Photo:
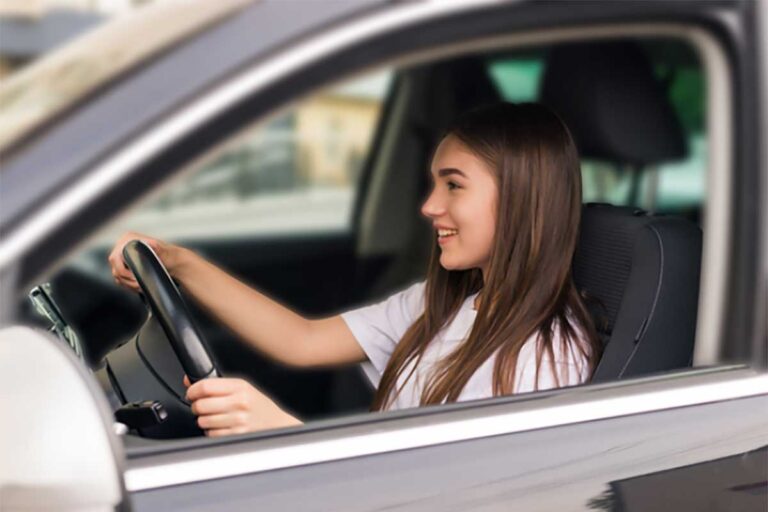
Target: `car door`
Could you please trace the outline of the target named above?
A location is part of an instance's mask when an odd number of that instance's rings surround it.
[[[694,474],[658,501],[683,510],[696,510],[702,503],[727,509],[736,502],[745,510],[760,510],[764,503],[765,436],[766,376],[742,366],[697,370],[580,390],[564,390],[531,396],[447,406],[439,410],[389,414],[377,420],[359,418],[360,423],[325,423],[300,435],[287,432],[277,440],[265,438],[220,446],[217,455],[204,456],[204,447],[145,462],[138,457],[128,473],[128,486],[136,486],[135,505],[149,509],[172,497],[181,507],[203,510],[213,504],[206,498],[216,493],[216,505],[236,510],[257,505],[268,508],[301,508],[307,510],[553,510],[609,510],[640,509],[653,498],[634,495],[632,490],[675,474]],[[205,476],[164,480],[162,475],[186,468],[191,472],[206,463],[216,467]],[[686,500],[685,489],[704,485],[708,490]],[[633,22],[640,13],[629,9],[617,17]],[[650,492],[660,492],[660,485],[649,484]],[[226,469],[224,460],[239,470]]]
[[[371,64],[420,59],[535,42],[624,35],[647,36],[685,33],[705,58],[711,95],[708,101],[708,125],[733,146],[719,142],[710,148],[718,180],[708,196],[709,214],[721,216],[705,225],[711,241],[705,244],[705,278],[700,306],[703,310],[694,369],[627,381],[398,412],[319,421],[301,428],[215,441],[204,439],[156,445],[126,438],[128,461],[126,482],[135,510],[216,509],[397,510],[597,509],[620,510],[630,501],[627,482],[650,481],[650,475],[738,457],[743,475],[738,482],[725,478],[699,480],[724,496],[736,495],[747,508],[762,505],[760,450],[768,445],[764,412],[768,402],[768,379],[761,368],[751,368],[753,354],[765,344],[765,331],[756,320],[763,291],[753,284],[760,260],[747,236],[761,240],[764,234],[748,211],[760,210],[753,196],[741,194],[755,183],[759,131],[754,113],[744,107],[757,95],[751,61],[754,40],[738,46],[732,30],[748,28],[754,5],[734,2],[718,5],[687,3],[588,3],[566,10],[558,3],[461,6],[430,4],[399,5],[325,29],[304,43],[338,42],[318,63],[301,68],[280,84],[294,94],[321,71],[345,74]],[[179,137],[169,145],[166,163],[196,139]],[[250,106],[257,116],[259,102],[277,101],[268,91],[255,91]],[[253,65],[254,74],[286,57],[281,54]],[[739,196],[737,203],[721,194],[730,191]],[[718,236],[738,225],[727,238]]]
[[[133,490],[136,507],[149,509],[172,500],[181,507],[201,510],[213,504],[209,496],[216,496],[216,505],[235,510],[257,506],[273,509],[300,508],[306,510],[640,510],[650,498],[639,497],[634,490],[645,483],[686,473],[686,488],[708,489],[687,500],[680,485],[663,504],[675,503],[676,509],[695,510],[703,503],[728,509],[733,503],[747,510],[760,510],[764,503],[766,375],[744,366],[694,369],[673,374],[569,390],[320,423],[302,432],[283,432],[278,438],[266,434],[213,447],[207,444],[166,454],[131,458],[126,484]],[[626,6],[612,10],[616,33],[631,29],[631,23],[648,20],[646,6]],[[586,24],[603,20],[590,6],[584,7],[580,21]],[[680,11],[680,23],[690,22],[692,16],[705,16],[698,7]],[[719,349],[726,356],[746,349],[726,345],[720,330]],[[740,140],[735,152],[751,152],[750,139]],[[524,7],[509,9],[523,18],[532,13]],[[444,20],[431,22],[449,33],[451,24]],[[710,102],[708,115],[720,115]],[[697,349],[702,364],[706,345]],[[655,492],[662,492],[660,486],[646,483]],[[713,222],[706,227],[715,232],[718,228]],[[736,119],[741,115],[734,104]]]
[[[254,508],[315,510],[622,510],[639,505],[629,494],[630,481],[649,481],[650,475],[710,464],[709,471],[697,472],[685,486],[675,490],[677,510],[701,510],[696,506],[704,502],[718,510],[732,510],[731,503],[742,503],[742,510],[761,510],[764,505],[765,376],[742,370],[701,372],[648,382],[629,382],[619,388],[573,390],[447,407],[442,411],[411,412],[344,426],[327,424],[312,431],[229,443],[130,459],[125,481],[136,509],[246,510]],[[698,489],[688,500],[682,493],[691,488]],[[738,472],[730,472],[736,459]],[[725,388],[736,392],[727,398]]]

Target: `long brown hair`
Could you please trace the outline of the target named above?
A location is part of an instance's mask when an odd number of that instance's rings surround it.
[[[557,383],[553,342],[557,330],[563,353],[570,350],[586,358],[591,374],[599,358],[601,349],[593,321],[573,281],[571,267],[577,241],[581,214],[581,177],[577,150],[568,129],[556,115],[542,105],[501,103],[475,109],[460,116],[445,134],[454,136],[494,170],[498,190],[496,230],[485,283],[480,269],[446,271],[439,263],[440,249],[435,239],[427,273],[424,312],[410,327],[397,345],[386,367],[372,405],[372,410],[383,410],[390,406],[402,388],[395,389],[398,379],[411,362],[416,361],[403,383],[409,379],[428,346],[440,329],[453,319],[468,296],[482,290],[477,316],[467,339],[437,365],[422,392],[421,405],[455,402],[470,378],[486,360],[496,354],[493,376],[493,396],[513,393],[518,356],[522,347],[531,336],[538,333],[536,352],[537,382],[543,356],[547,354]]]

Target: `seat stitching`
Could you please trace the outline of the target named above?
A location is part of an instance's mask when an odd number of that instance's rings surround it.
[[[658,281],[656,291],[650,312],[645,321],[645,326],[630,355],[621,370],[618,377],[621,378],[624,374],[628,366],[631,362],[638,350],[654,314],[658,301],[664,274],[664,249],[659,232],[651,223],[647,227],[652,230],[656,237],[659,245],[660,253],[660,268]]]

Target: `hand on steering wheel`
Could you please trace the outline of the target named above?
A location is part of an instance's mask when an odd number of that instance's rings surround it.
[[[170,275],[174,275],[174,271],[179,258],[180,247],[149,236],[134,232],[129,231],[121,236],[115,244],[108,258],[110,265],[112,274],[116,284],[138,293],[142,292],[138,282],[126,262],[123,255],[123,250],[126,244],[134,240],[138,240],[144,243],[150,247]]]
[[[198,416],[197,423],[207,436],[214,437],[299,425],[301,421],[282,410],[273,400],[245,380],[237,378],[228,378],[206,379],[192,385],[186,375],[183,382],[188,387],[186,398],[191,404],[192,412]]]

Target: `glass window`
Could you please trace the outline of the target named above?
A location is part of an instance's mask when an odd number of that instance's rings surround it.
[[[379,71],[307,97],[288,110],[258,126],[211,162],[183,181],[177,183],[160,197],[124,219],[105,234],[104,241],[114,240],[117,233],[129,229],[168,239],[201,242],[213,239],[247,238],[272,235],[313,234],[349,231],[360,169],[368,152],[392,75],[391,71]]]
[[[543,59],[539,57],[521,57],[523,58],[493,60],[489,61],[488,69],[494,83],[506,101],[515,102],[528,102],[537,100],[539,85],[543,70]]]

